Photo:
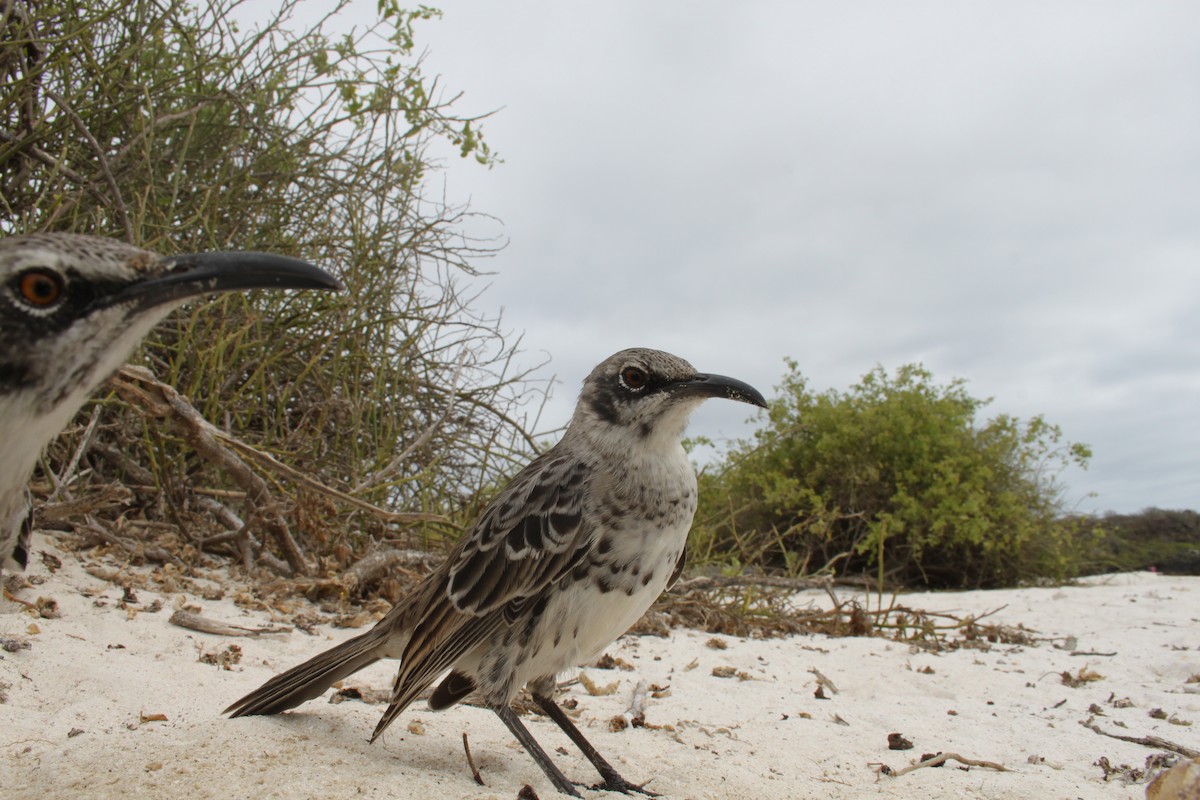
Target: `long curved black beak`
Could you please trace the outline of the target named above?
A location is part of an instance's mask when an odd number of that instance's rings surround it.
[[[722,375],[699,373],[691,378],[673,382],[670,386],[670,391],[677,396],[691,396],[709,398],[724,398],[752,404],[767,409],[767,402],[760,392],[745,382]]]
[[[131,284],[105,300],[104,305],[132,303],[147,307],[179,301],[199,295],[229,291],[279,288],[337,290],[345,288],[340,281],[320,268],[299,259],[273,254],[246,251],[180,255],[164,258],[158,266],[157,275]]]

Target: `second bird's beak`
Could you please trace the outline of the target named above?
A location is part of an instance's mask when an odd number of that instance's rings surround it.
[[[709,398],[724,398],[752,404],[767,409],[767,402],[759,391],[745,382],[722,375],[700,373],[689,379],[672,382],[669,387],[669,391],[678,396],[689,396]]]
[[[285,256],[255,252],[214,252],[202,254],[178,255],[165,258],[155,266],[156,275],[134,283],[101,301],[105,305],[128,303],[149,307],[180,301],[199,295],[236,290],[283,288],[338,290],[345,288],[340,281],[325,271],[305,261]]]

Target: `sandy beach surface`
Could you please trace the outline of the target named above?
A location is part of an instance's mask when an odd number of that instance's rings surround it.
[[[627,636],[611,646],[612,668],[585,667],[559,700],[576,703],[577,723],[623,775],[671,798],[1143,798],[1145,781],[1131,781],[1162,748],[1104,736],[1091,729],[1200,750],[1200,578],[1137,573],[1095,578],[1065,587],[903,595],[905,606],[963,616],[1004,608],[988,620],[1030,628],[1038,642],[936,653],[883,639],[810,636],[755,640],[676,629],[669,638]],[[275,622],[267,611],[248,612],[233,601],[238,586],[218,580],[162,581],[163,570],[128,568],[94,555],[67,553],[40,536],[34,546],[62,562],[53,571],[36,555],[28,575],[36,582],[17,596],[51,610],[44,616],[7,600],[0,614],[0,634],[15,651],[0,653],[0,785],[6,798],[515,798],[527,783],[542,800],[560,797],[491,711],[466,705],[435,714],[418,700],[374,746],[366,740],[385,706],[353,700],[331,704],[320,698],[280,717],[224,719],[219,711],[270,676],[357,632],[319,624],[315,629],[242,638],[201,633],[168,622],[180,607],[225,623],[255,628]],[[569,777],[590,786],[598,776],[550,721],[528,715],[527,724]],[[349,686],[387,691],[396,665],[384,661],[350,678]],[[928,754],[942,752],[1005,767],[947,765],[893,775]],[[646,726],[610,730],[641,688]],[[131,594],[99,575],[116,570],[137,577]],[[485,785],[476,785],[464,754],[464,734]],[[797,603],[829,603],[822,592],[798,596]],[[911,749],[889,750],[890,733],[912,743]],[[588,799],[617,796],[583,787]]]

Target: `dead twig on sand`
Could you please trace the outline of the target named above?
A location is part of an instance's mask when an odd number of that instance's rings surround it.
[[[1010,771],[1005,767],[998,763],[967,758],[955,753],[940,753],[932,757],[919,762],[892,773],[892,777],[899,777],[905,774],[921,768],[942,766],[949,760],[955,760],[969,767],[981,767],[1003,772]]]
[[[281,633],[290,633],[292,628],[285,626],[271,626],[260,628],[247,628],[210,619],[197,614],[180,609],[174,612],[169,620],[170,623],[184,628],[214,635],[254,637],[264,634]]]
[[[480,786],[487,786],[483,780],[480,772],[474,761],[469,745],[468,734],[464,731],[462,736],[463,740],[463,744],[467,762],[474,780]]]
[[[676,594],[684,594],[695,591],[709,591],[720,589],[755,587],[782,589],[793,591],[817,588],[826,588],[832,586],[832,579],[827,577],[815,578],[796,578],[784,576],[758,575],[733,575],[731,576],[702,576],[680,581],[671,591]]]
[[[348,568],[343,574],[342,581],[352,592],[369,585],[377,583],[384,578],[392,575],[399,568],[417,567],[430,569],[441,563],[445,557],[441,554],[409,549],[392,549],[371,552]]]
[[[1100,735],[1152,748],[1168,750],[1190,758],[1200,758],[1200,750],[1196,750],[1153,735],[1140,737],[1130,736],[1107,732],[1094,723],[1080,722],[1083,726]]]
[[[86,515],[82,524],[74,525],[76,531],[93,537],[105,543],[119,547],[130,556],[160,563],[169,563],[180,565],[180,561],[175,555],[165,548],[137,541],[121,536],[110,530],[90,515]]]

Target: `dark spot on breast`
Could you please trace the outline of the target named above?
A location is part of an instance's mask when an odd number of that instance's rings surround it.
[[[489,670],[489,676],[492,684],[500,684],[506,678],[509,671],[508,660],[504,657],[500,657],[492,664]]]
[[[655,570],[650,570],[641,577],[641,582],[643,586],[648,586],[651,581],[652,581],[655,574]]]

